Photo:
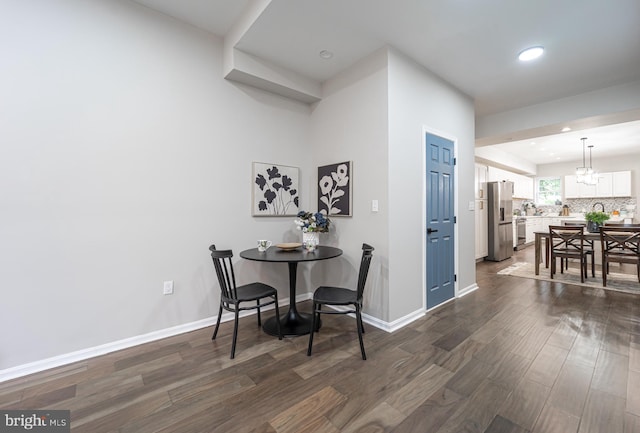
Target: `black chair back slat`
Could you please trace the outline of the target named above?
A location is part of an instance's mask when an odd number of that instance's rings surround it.
[[[364,243],[362,247],[363,252],[362,254],[359,273],[357,287],[357,298],[362,299],[365,286],[368,274],[374,248],[368,244]]]
[[[231,250],[215,250],[210,252],[214,265],[222,293],[224,298],[231,300],[237,300],[237,296],[235,275],[232,262],[233,254]]]

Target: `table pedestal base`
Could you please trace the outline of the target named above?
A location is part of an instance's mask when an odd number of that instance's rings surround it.
[[[309,334],[312,321],[312,314],[300,313],[296,311],[294,315],[290,310],[289,313],[280,316],[281,329],[283,336],[297,336]],[[270,335],[277,336],[278,334],[277,330],[276,317],[273,317],[266,320],[263,325],[263,330]]]

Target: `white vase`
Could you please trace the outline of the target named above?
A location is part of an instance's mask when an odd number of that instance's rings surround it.
[[[303,237],[302,241],[303,245],[307,250],[312,251],[319,245],[319,233],[317,232],[303,232]]]

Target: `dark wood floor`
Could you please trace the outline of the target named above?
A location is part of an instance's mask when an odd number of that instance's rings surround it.
[[[342,316],[326,316],[311,357],[306,356],[307,337],[278,340],[258,330],[254,317],[242,318],[236,360],[229,360],[231,323],[224,324],[215,343],[210,340],[211,328],[188,333],[0,384],[0,407],[7,409],[71,409],[72,432],[294,432],[453,432],[475,432],[640,433],[640,298],[633,295],[601,291],[543,281],[494,274],[513,260],[499,263],[481,263],[477,266],[479,290],[444,306],[392,335],[368,326],[365,338],[368,360],[361,361],[353,319]],[[530,248],[517,253],[521,257],[531,253]]]

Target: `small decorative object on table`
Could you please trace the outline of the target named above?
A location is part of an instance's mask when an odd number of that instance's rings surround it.
[[[303,246],[309,251],[313,251],[319,243],[319,237],[318,233],[324,233],[328,232],[331,221],[326,216],[319,212],[313,213],[304,211],[300,211],[294,221],[298,229],[302,231],[303,235]]]
[[[596,211],[592,212],[587,212],[584,216],[587,222],[587,230],[592,233],[599,233],[599,228],[604,222],[610,218],[608,214],[604,212],[600,211]]]
[[[259,252],[265,252],[272,244],[272,242],[268,240],[258,240],[257,243],[258,243],[258,247],[257,247]]]
[[[276,247],[284,251],[293,251],[303,245],[300,243],[281,243],[276,245]]]

